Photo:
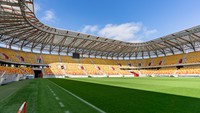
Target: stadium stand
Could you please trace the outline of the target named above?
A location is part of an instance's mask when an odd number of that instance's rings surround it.
[[[168,65],[179,64],[183,63],[183,58],[184,54],[176,54],[178,55],[174,55],[166,56],[165,59],[164,65]]]
[[[117,60],[117,64],[121,66],[129,66],[127,65],[131,63],[127,60]]]
[[[14,50],[8,49],[6,49],[0,48],[1,58],[2,60],[16,62],[20,62],[20,61],[17,57],[17,55]]]
[[[43,54],[42,56],[41,54],[43,61],[44,64],[56,63],[60,62],[59,57],[58,55],[51,55]]]
[[[94,36],[77,32],[73,32],[69,30],[63,30],[50,27],[43,24],[35,17],[33,5],[33,1],[25,0],[20,1],[14,0],[4,0],[0,3],[2,15],[0,26],[2,29],[0,33],[2,47],[8,47],[6,48],[0,48],[0,54],[1,68],[0,73],[15,74],[29,74],[31,75],[36,74],[36,70],[40,73],[44,73],[44,76],[58,77],[79,76],[81,75],[94,77],[94,75],[98,75],[106,77],[117,75],[123,76],[128,75],[140,75],[168,75],[199,74],[200,56],[199,48],[200,26],[193,27],[188,29],[155,39],[150,41],[139,43],[132,43],[115,40],[102,37]],[[86,58],[74,59],[70,57],[73,53],[77,53],[83,56],[89,56]],[[16,22],[20,25],[16,29]],[[23,50],[28,50],[31,52],[23,52]],[[21,67],[20,65],[26,65],[25,67]],[[198,64],[195,67],[194,64]]]
[[[109,65],[119,65],[116,60],[105,59],[106,64]]]
[[[119,75],[119,72],[116,71],[114,67],[107,65],[97,65],[99,66],[101,71],[105,73],[107,75]]]
[[[198,51],[196,52],[191,52],[187,54],[185,63],[187,64],[188,63],[200,63],[200,59],[199,55],[200,57],[200,52]]]
[[[33,64],[40,64],[49,65],[49,68],[44,68],[44,74],[47,75],[54,75],[58,76],[69,75],[91,75],[89,76],[96,75],[134,75],[134,73],[132,73],[126,70],[122,70],[119,68],[124,67],[134,67],[138,68],[136,73],[140,74],[149,75],[153,74],[154,75],[158,75],[175,74],[179,75],[188,74],[199,74],[199,66],[190,67],[186,67],[178,69],[175,67],[163,68],[165,67],[158,69],[139,69],[141,67],[162,66],[177,65],[182,64],[199,63],[200,60],[198,56],[200,52],[192,52],[185,54],[180,54],[168,56],[153,58],[142,59],[134,60],[114,60],[108,59],[92,58],[88,58],[74,59],[69,56],[57,55],[41,54],[35,53],[25,52],[3,48],[0,48],[0,52],[1,54],[0,59],[3,61],[24,63]],[[8,74],[12,73],[21,74],[25,73],[33,75],[34,73],[32,68],[20,67],[19,69],[17,68],[13,68],[11,69],[7,67],[3,68],[5,66],[1,66],[1,71],[5,70]]]
[[[49,68],[44,68],[44,74],[47,75],[54,75],[55,73]]]
[[[91,58],[92,62],[92,63],[97,64],[104,64],[105,66],[106,63],[104,59],[93,58],[92,60]]]
[[[89,64],[83,64],[81,65],[85,68],[84,69],[88,75],[103,75],[103,73],[98,69],[97,68],[95,65]]]
[[[27,74],[33,75],[34,73],[32,68],[28,67],[20,67],[21,71],[22,71]]]
[[[19,68],[13,67],[0,66],[0,71],[2,72],[6,72],[6,74],[23,74],[23,73]]]
[[[163,63],[164,57],[156,57],[158,58],[153,58],[153,62],[152,66],[158,66],[163,65]]]
[[[72,59],[71,57],[67,56],[60,56],[61,62],[74,63],[78,63],[78,59]]]
[[[140,70],[140,73],[143,75],[152,75],[158,70],[156,69],[146,69],[144,70]]]
[[[185,66],[187,67],[180,68],[176,74],[183,75],[187,75],[196,74],[200,74],[200,66]]]
[[[178,68],[173,67],[175,68],[169,67],[171,68],[162,68],[158,70],[153,74],[158,75],[166,75],[164,74],[168,75],[171,75],[175,73],[177,69]]]
[[[47,71],[51,73],[51,72],[55,75],[59,76],[64,75],[63,71],[64,67],[62,70],[61,66],[64,66],[62,64],[58,63],[52,63],[49,65],[49,69],[52,71]]]
[[[21,69],[14,67],[0,66],[0,85],[10,83],[8,82],[18,81],[22,79],[25,79],[24,73]]]
[[[65,72],[66,74],[73,75],[86,75],[85,71],[84,73],[84,68],[81,69],[81,66],[77,63],[64,63],[66,67]]]

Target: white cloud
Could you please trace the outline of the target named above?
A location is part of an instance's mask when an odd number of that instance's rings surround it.
[[[41,20],[41,22],[48,25],[53,26],[58,22],[58,17],[57,19],[56,14],[54,10],[50,9],[45,9],[41,7],[41,4],[37,3],[35,3],[34,6],[34,10],[39,20]]]
[[[34,9],[35,13],[36,13],[41,10],[41,8],[39,4],[35,3],[34,5]]]
[[[152,35],[158,32],[157,31],[156,29],[149,29],[146,27],[141,23],[137,23],[131,22],[132,23],[115,24],[108,24],[103,27],[104,28],[100,28],[96,25],[86,25],[81,31],[84,33],[88,33],[104,37],[113,39],[118,40],[129,42],[135,42],[135,43],[139,42],[146,41],[146,38],[148,38]],[[150,40],[149,38],[148,40]]]
[[[117,25],[109,24],[107,25],[102,29],[98,32],[98,34],[104,37],[113,38],[111,39],[119,40],[123,40],[125,41],[133,39],[131,38],[136,38],[136,33],[140,31],[141,27],[141,24],[133,23],[126,23],[124,24]]]
[[[154,34],[158,32],[156,29],[148,30],[150,29],[145,28],[144,30],[144,34],[147,36]]]
[[[44,20],[46,22],[54,22],[56,18],[55,13],[54,12],[50,10],[46,10],[44,13],[44,17],[43,15],[42,20]]]
[[[81,31],[83,33],[92,33],[92,34],[96,32],[97,32],[98,28],[98,26],[97,25],[91,26],[93,25],[86,25],[86,27],[85,25]]]

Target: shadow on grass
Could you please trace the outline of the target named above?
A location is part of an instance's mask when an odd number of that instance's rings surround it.
[[[109,113],[199,113],[200,111],[200,100],[199,98],[195,98],[168,94],[153,92],[140,90],[136,89],[131,89],[113,86],[104,85],[92,83],[77,81],[66,79],[48,79],[59,85],[75,94],[94,105],[105,111]]]

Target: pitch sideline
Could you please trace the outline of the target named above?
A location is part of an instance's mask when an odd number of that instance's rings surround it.
[[[83,99],[76,95],[64,88],[51,81],[47,79],[49,81],[53,84],[62,89],[69,94],[78,99],[89,106],[93,108],[101,113],[106,113],[106,112],[97,107]]]

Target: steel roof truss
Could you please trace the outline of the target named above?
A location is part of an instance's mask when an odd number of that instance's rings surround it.
[[[76,53],[78,48],[83,46],[87,41],[88,40],[84,40],[83,41],[82,40],[76,48],[75,51]]]
[[[39,31],[36,33],[38,34],[33,37],[31,37],[31,40],[27,41],[28,42],[23,45],[26,46],[30,43],[35,41],[33,40],[40,38],[38,37],[43,36],[41,35],[45,33],[43,32],[39,32]],[[31,47],[31,49],[32,49],[32,48]]]
[[[182,48],[179,48],[175,46],[176,45],[178,44],[176,43],[175,43],[171,44],[171,41],[167,40],[169,41],[165,41],[163,42],[179,50],[183,52]],[[174,45],[172,44],[176,44]]]
[[[67,40],[67,37],[64,37],[61,41],[59,45],[59,49],[58,51],[59,53],[64,49],[62,49],[66,40]]]
[[[45,38],[44,39],[41,43],[42,43],[42,45],[40,51],[44,51],[43,50],[49,43],[52,39],[50,36],[52,34],[47,34],[49,35]]]
[[[22,29],[23,32],[22,32],[18,34],[13,34],[8,37],[5,39],[1,40],[2,42],[13,38],[14,37],[18,37],[22,35],[26,32],[29,30],[27,30],[23,31]]]
[[[35,32],[39,31],[34,29],[32,30],[31,30],[29,34],[27,36],[23,36],[18,40],[12,43],[15,44],[21,41],[26,40],[36,34],[35,33]]]
[[[33,50],[39,43],[38,44],[36,42],[37,39],[39,39],[39,41],[37,41],[38,42],[41,41],[43,38],[41,38],[39,35],[38,37],[33,39],[32,47],[31,48]],[[47,34],[43,32],[41,35],[41,36],[45,36]],[[40,39],[39,38],[40,38]]]
[[[78,38],[74,38],[70,44],[68,46],[67,53],[69,53],[69,51],[73,46],[75,43],[77,39]]]
[[[53,47],[53,44],[52,44],[55,38],[55,33],[52,37],[52,38],[49,51],[51,53],[53,49],[52,45]]]

